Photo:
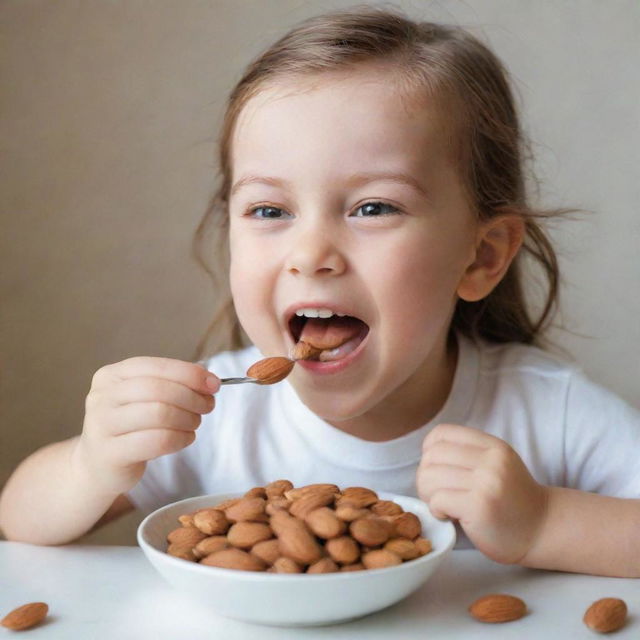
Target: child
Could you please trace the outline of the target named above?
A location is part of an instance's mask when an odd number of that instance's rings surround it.
[[[231,95],[221,139],[221,187],[209,217],[217,215],[228,239],[231,291],[237,318],[254,346],[216,355],[206,365],[152,357],[134,358],[99,369],[92,380],[82,435],[37,451],[19,466],[5,488],[0,505],[0,523],[8,538],[42,544],[64,543],[136,506],[145,512],[189,495],[243,491],[285,476],[297,485],[318,482],[365,486],[422,497],[436,516],[455,519],[470,542],[493,560],[533,567],[618,576],[640,576],[640,414],[585,378],[579,371],[536,348],[555,298],[558,275],[554,253],[526,200],[521,162],[521,135],[505,73],[493,54],[462,29],[413,22],[398,14],[372,9],[326,15],[308,21],[289,33],[252,64]],[[287,355],[299,339],[334,343],[318,360],[299,362],[287,380],[271,387],[248,385],[219,389],[219,377],[242,375],[251,363],[267,355]],[[541,317],[533,320],[524,301],[523,250],[539,261],[550,278],[550,293]]]

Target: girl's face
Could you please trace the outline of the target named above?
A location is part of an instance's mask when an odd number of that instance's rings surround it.
[[[264,355],[288,355],[303,328],[304,320],[295,316],[300,309],[323,309],[350,316],[359,320],[315,320],[316,332],[343,324],[350,341],[331,362],[299,362],[288,379],[304,403],[315,413],[338,426],[390,414],[398,421],[433,403],[432,395],[451,375],[451,354],[447,353],[447,334],[461,277],[475,257],[476,222],[466,200],[436,108],[425,105],[410,107],[387,74],[378,69],[271,85],[250,100],[241,113],[234,133],[230,206],[231,288],[238,318],[252,341]]]

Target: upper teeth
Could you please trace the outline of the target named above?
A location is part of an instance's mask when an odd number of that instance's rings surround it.
[[[329,318],[334,315],[342,317],[346,315],[342,313],[336,313],[330,309],[324,308],[301,308],[296,311],[296,315],[301,317],[314,318],[318,317],[321,318]]]

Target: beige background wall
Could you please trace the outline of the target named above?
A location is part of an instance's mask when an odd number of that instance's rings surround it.
[[[208,320],[213,298],[206,278],[189,259],[189,241],[213,188],[215,132],[225,95],[250,58],[294,23],[327,7],[350,7],[353,2],[313,2],[298,0],[88,0],[84,1],[6,0],[0,4],[0,439],[0,484],[21,459],[41,445],[79,433],[91,374],[102,365],[141,353],[189,359]],[[553,332],[592,376],[640,407],[640,186],[640,77],[640,5],[634,0],[524,1],[502,0],[394,3],[416,17],[464,24],[494,47],[511,71],[524,104],[524,124],[533,138],[542,204],[576,206],[593,211],[580,222],[567,222],[554,229],[565,274],[563,323],[575,333]],[[132,543],[136,515],[91,536],[90,541]]]

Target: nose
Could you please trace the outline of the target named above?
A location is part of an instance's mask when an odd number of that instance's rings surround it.
[[[317,225],[309,225],[299,230],[294,239],[290,250],[287,256],[285,267],[288,272],[295,275],[303,275],[308,277],[320,275],[340,275],[346,270],[346,260],[340,245],[338,235],[326,229],[319,229]]]

